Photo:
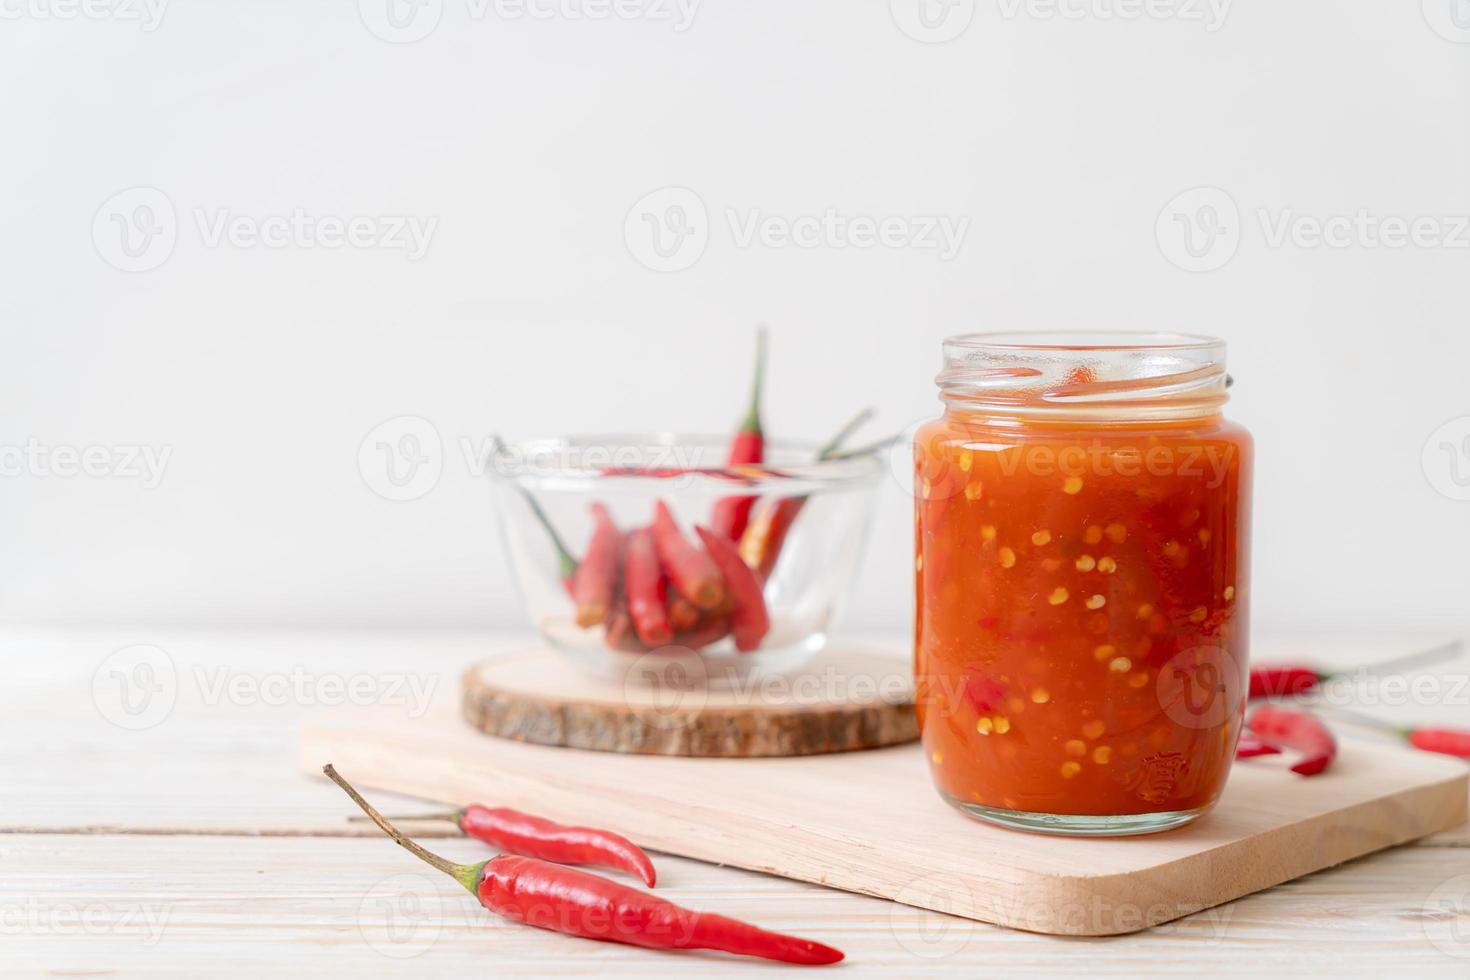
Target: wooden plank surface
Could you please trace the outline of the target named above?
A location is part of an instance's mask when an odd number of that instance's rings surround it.
[[[0,967],[7,975],[459,977],[549,975],[597,976],[782,975],[778,967],[709,955],[663,954],[578,940],[508,924],[477,908],[462,889],[381,840],[50,835],[0,836],[0,908],[7,913]],[[835,944],[849,955],[838,976],[1211,976],[1466,977],[1470,942],[1430,896],[1436,887],[1470,872],[1470,854],[1420,846],[1356,862],[1137,934],[1099,939],[1061,939],[992,926],[876,899],[673,857],[659,856],[660,892],[686,905],[715,910]],[[436,842],[451,859],[470,860],[484,853],[474,841]]]
[[[407,633],[172,631],[134,627],[126,630],[0,633],[0,650],[9,683],[0,687],[8,737],[0,740],[0,829],[0,886],[1,970],[21,975],[107,972],[122,975],[423,975],[575,972],[638,976],[689,972],[691,961],[502,928],[477,912],[473,927],[444,929],[430,948],[406,959],[381,955],[355,931],[356,909],[381,878],[418,869],[392,845],[315,836],[366,833],[343,823],[344,803],[330,784],[295,771],[297,724],[321,708],[309,698],[271,704],[247,697],[212,697],[196,683],[196,670],[265,679],[297,667],[344,678],[408,671],[422,678],[455,677],[463,665],[518,639],[513,636]],[[1106,975],[1296,975],[1465,977],[1470,971],[1470,832],[1461,827],[1132,935],[1098,940],[1060,939],[1008,930],[811,885],[664,856],[657,857],[662,877],[687,904],[739,914],[835,943],[851,953],[844,971],[887,975],[1052,976],[1072,972]],[[167,649],[181,676],[176,704],[164,722],[144,731],[121,730],[100,714],[91,689],[92,676],[114,650],[140,641]],[[114,926],[81,931],[66,924],[67,912],[99,893],[115,905],[155,895],[179,901],[162,942],[147,947]],[[1427,647],[1443,637],[1285,637],[1256,643],[1256,652],[1347,665]],[[1466,723],[1464,699],[1453,692],[1369,708],[1382,716]],[[704,958],[701,973],[745,973],[770,967]],[[463,860],[480,852],[472,841],[442,841],[443,848]],[[53,912],[59,923],[27,924],[31,906]],[[1463,660],[1445,669],[1463,679],[1470,664]],[[81,833],[100,824],[126,833]],[[190,836],[152,835],[173,828]],[[1446,901],[1458,891],[1458,914]],[[191,836],[212,829],[230,836]],[[302,835],[257,839],[260,833]]]
[[[349,724],[308,726],[301,736],[301,767],[311,774],[329,760],[354,782],[457,803],[475,802],[493,791],[499,801],[568,822],[585,822],[595,812],[600,824],[660,850],[855,891],[1017,928],[1066,935],[1101,935],[1136,931],[1362,855],[1465,822],[1467,767],[1455,760],[1393,745],[1347,744],[1332,771],[1309,781],[1291,773],[1284,755],[1235,769],[1219,806],[1206,818],[1172,833],[1120,840],[1058,839],[988,827],[959,815],[933,793],[919,745],[863,753],[769,759],[701,759],[616,755],[517,743],[483,736],[452,714],[432,713],[409,726],[356,717]]]

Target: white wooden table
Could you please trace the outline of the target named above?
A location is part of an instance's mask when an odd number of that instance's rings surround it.
[[[192,632],[131,628],[119,631],[0,633],[7,682],[0,691],[0,971],[31,975],[446,975],[770,973],[780,966],[715,956],[660,953],[572,939],[501,922],[482,910],[455,883],[422,866],[370,830],[344,823],[350,805],[333,786],[298,773],[295,740],[299,719],[342,701],[387,703],[411,715],[427,696],[452,697],[462,666],[505,644],[505,638],[436,633]],[[1026,975],[1097,974],[1470,976],[1470,831],[1462,829],[1366,858],[1143,933],[1106,939],[1060,939],[1012,931],[781,879],[658,855],[663,896],[826,942],[847,951],[846,975]],[[1296,655],[1327,663],[1358,663],[1431,644],[1443,637],[1398,637],[1388,642],[1357,638],[1256,642],[1257,657]],[[1402,695],[1379,689],[1381,715],[1470,725],[1470,686],[1451,682]],[[479,843],[448,837],[431,845],[457,861],[483,857]],[[151,671],[118,650],[140,643],[166,652]],[[423,802],[371,794],[385,809],[423,809]],[[1470,658],[1439,669],[1464,678]]]

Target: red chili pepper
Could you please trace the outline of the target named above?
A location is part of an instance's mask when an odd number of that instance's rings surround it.
[[[686,909],[665,900],[590,873],[556,865],[534,858],[503,855],[471,866],[452,863],[412,841],[379,814],[330,764],[322,770],[394,841],[430,865],[454,878],[493,913],[540,928],[586,938],[664,949],[710,949],[804,965],[825,965],[843,960],[842,952],[818,943],[768,931],[734,919]]]
[[[673,633],[665,597],[666,581],[654,544],[652,531],[647,528],[639,528],[628,533],[625,544],[624,567],[624,590],[629,612],[639,639],[650,647],[662,646],[670,641]]]
[[[804,506],[807,498],[803,497],[787,497],[767,502],[757,510],[740,541],[740,552],[743,559],[753,569],[762,580],[768,579],[773,572],[788,533]]]
[[[700,623],[702,617],[701,610],[687,599],[671,589],[667,597],[671,624],[677,634],[692,629]]]
[[[639,638],[624,599],[620,595],[610,609],[604,627],[605,643],[609,648],[625,652],[647,652]]]
[[[716,564],[706,552],[697,548],[684,537],[667,506],[660,499],[655,506],[652,534],[658,557],[675,590],[701,610],[714,610],[725,601],[726,588]]]
[[[1315,688],[1328,676],[1307,668],[1298,666],[1263,666],[1252,667],[1249,673],[1249,698],[1283,697],[1303,694]]]
[[[760,406],[765,372],[766,338],[765,329],[757,330],[757,351],[748,412],[732,442],[727,455],[726,466],[731,467],[762,462],[764,455],[764,436],[760,413]],[[722,498],[716,502],[711,521],[713,527],[732,541],[738,541],[745,530],[756,498],[750,496]]]
[[[755,570],[762,581],[769,579],[778,559],[788,532],[805,505],[807,497],[802,496],[782,498],[764,503],[757,511],[739,541],[741,557]],[[831,459],[853,432],[866,422],[873,412],[867,407],[846,423],[832,439],[818,450],[817,461]]]
[[[508,808],[472,804],[456,810],[417,815],[401,815],[384,819],[403,820],[450,820],[469,836],[511,853],[566,865],[598,866],[625,871],[641,878],[648,887],[655,886],[656,874],[650,858],[635,844],[618,834],[594,828],[563,825],[537,816]]]
[[[1306,776],[1319,774],[1329,766],[1336,754],[1336,741],[1330,730],[1317,717],[1303,712],[1269,706],[1261,706],[1251,714],[1248,724],[1250,730],[1268,741],[1289,747],[1301,754],[1302,758],[1291,767],[1293,772]]]
[[[761,584],[755,573],[742,559],[734,543],[717,532],[701,526],[696,526],[696,531],[704,544],[706,551],[724,578],[732,600],[731,625],[737,650],[746,652],[757,649],[770,628],[770,621]]]
[[[1274,745],[1249,735],[1241,735],[1238,741],[1235,755],[1235,759],[1246,759],[1260,756],[1280,754],[1280,749]]]
[[[594,529],[582,561],[577,567],[573,580],[573,597],[577,604],[576,621],[580,627],[588,628],[604,621],[615,593],[620,549],[620,534],[605,506],[594,502],[591,506],[594,522]]]
[[[1470,758],[1470,730],[1433,727],[1418,728],[1400,725],[1340,708],[1332,708],[1329,713],[1330,717],[1353,725],[1367,728],[1405,740],[1414,747],[1422,750],[1464,758]]]
[[[616,571],[624,568],[627,536],[620,533],[615,564],[614,589],[613,596],[603,623],[605,646],[616,651],[641,653],[646,651],[636,632],[628,607],[622,575]]]
[[[700,650],[722,639],[731,632],[731,617],[727,614],[717,616],[697,624],[688,630],[676,633],[672,645],[682,646],[694,651]]]
[[[1418,728],[1410,730],[1407,734],[1407,739],[1413,746],[1422,750],[1466,758],[1470,758],[1470,731],[1444,728]]]
[[[1297,696],[1311,691],[1330,679],[1351,674],[1355,669],[1349,669],[1326,672],[1302,665],[1264,665],[1251,668],[1249,675],[1249,698]],[[1364,668],[1375,671],[1402,671],[1451,658],[1460,652],[1460,642],[1449,644],[1395,658]]]
[[[567,869],[529,858],[502,856],[478,866],[453,866],[447,870],[478,896],[483,906],[507,918],[540,928],[586,938],[660,949],[708,949],[802,965],[826,965],[842,961],[845,955],[835,948],[793,936],[772,932],[733,918],[690,910],[668,901],[589,873]]]

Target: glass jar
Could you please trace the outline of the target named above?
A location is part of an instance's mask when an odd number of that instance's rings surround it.
[[[939,384],[946,413],[916,432],[916,681],[920,730],[935,783],[946,800],[976,818],[1018,829],[1075,835],[1122,835],[1164,830],[1195,820],[1217,801],[1232,763],[1246,700],[1251,437],[1221,414],[1228,395],[1223,341],[1175,334],[1018,333],[964,335],[946,340]]]

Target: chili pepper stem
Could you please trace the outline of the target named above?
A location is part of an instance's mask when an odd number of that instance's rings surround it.
[[[1345,723],[1391,735],[1407,740],[1412,736],[1414,730],[1412,726],[1403,726],[1355,712],[1340,708],[1333,707],[1325,711],[1325,715]]]
[[[826,454],[824,458],[829,461],[837,461],[872,455],[885,451],[904,439],[902,434],[895,434],[856,448],[839,452],[835,450]]]
[[[578,562],[532,493],[523,486],[512,481],[534,516],[542,526],[552,542],[558,557],[560,576],[564,580],[574,574],[578,566]],[[496,453],[505,453],[509,449],[499,434],[492,434],[492,447]]]
[[[741,425],[741,430],[750,433],[760,433],[762,429],[760,410],[763,393],[767,343],[767,329],[762,325],[756,331],[756,353],[751,392],[751,399],[747,415]]]
[[[839,451],[841,447],[853,433],[870,419],[874,413],[872,407],[866,407],[854,416],[825,444],[818,451],[817,457],[819,461],[826,460]]]
[[[454,810],[423,814],[415,814],[409,815],[401,814],[383,817],[385,820],[408,821],[424,821],[443,820],[458,823],[463,817],[465,812],[463,808]],[[353,815],[346,818],[350,822],[361,822],[371,820],[371,816],[363,815]]]
[[[455,879],[473,895],[477,895],[477,889],[486,862],[470,865],[457,864],[429,851],[402,833],[368,803],[344,778],[339,775],[331,764],[323,766],[323,773],[347,793],[350,797],[379,828],[387,834],[398,844],[425,862]]]
[[[1320,672],[1319,676],[1324,680],[1334,678],[1351,676],[1360,670],[1372,674],[1388,671],[1394,673],[1401,673],[1409,669],[1427,666],[1456,657],[1461,652],[1462,644],[1459,639],[1436,647],[1388,659],[1384,661],[1355,668],[1350,668]]]

